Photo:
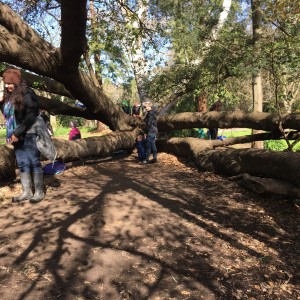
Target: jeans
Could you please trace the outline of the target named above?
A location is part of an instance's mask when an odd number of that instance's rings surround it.
[[[153,154],[153,159],[157,159],[157,150],[155,142],[157,136],[149,134],[148,136],[147,134],[146,141],[147,156],[146,160],[149,160],[151,153]]]
[[[40,153],[37,147],[36,142],[36,134],[26,134],[25,138],[23,139],[19,139],[18,142],[14,143],[13,144],[16,156],[17,162],[20,172],[25,172],[29,173],[31,172],[38,173],[42,173],[42,169],[40,161]]]
[[[137,141],[137,145],[138,159],[139,161],[143,161],[146,160],[147,157],[146,152],[146,140],[144,139],[141,141]]]

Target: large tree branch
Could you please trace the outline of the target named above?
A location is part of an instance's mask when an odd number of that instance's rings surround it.
[[[18,36],[32,45],[37,47],[43,51],[53,51],[53,46],[49,43],[43,39],[27,24],[7,5],[0,2],[0,24],[4,27],[10,32]]]
[[[29,86],[37,90],[46,92],[52,94],[56,94],[60,96],[64,96],[70,98],[74,98],[70,92],[64,87],[64,85],[47,77],[39,76],[28,72],[24,72],[23,71],[22,76],[25,80],[28,86]]]
[[[300,162],[298,153],[288,152],[277,152],[268,150],[248,149],[236,149],[210,150],[212,147],[207,144],[203,146],[202,142],[193,138],[173,138],[158,144],[159,150],[171,153],[175,155],[192,158],[200,169],[217,173],[228,175],[235,175],[243,173],[247,173],[256,176],[264,176],[284,180],[300,186]]]
[[[62,33],[61,46],[61,50],[63,61],[63,68],[66,68],[71,71],[77,70],[79,66],[80,59],[82,55],[87,49],[87,43],[85,35],[86,31],[87,13],[87,0],[62,0],[61,3],[61,14],[62,18],[61,23]]]
[[[192,113],[188,112],[158,117],[158,123],[159,131],[168,131],[180,129],[193,128],[197,127],[202,128],[249,128],[267,131],[279,131],[279,123],[280,119],[278,115],[260,112],[251,113],[237,112],[219,112],[211,111],[213,112],[201,113]],[[291,129],[300,130],[300,114],[298,113],[282,115],[282,127]]]
[[[135,142],[135,139],[140,129],[136,128],[135,130],[119,133],[112,133],[104,136],[92,137],[87,138],[75,141],[64,140],[53,138],[53,142],[57,151],[57,159],[64,161],[72,161],[90,157],[105,157],[111,152],[123,149],[132,149]],[[15,177],[15,157],[14,150],[12,145],[0,145],[0,180],[4,178]]]
[[[46,110],[50,113],[54,115],[58,115],[59,114],[71,116],[81,117],[90,120],[98,120],[103,122],[104,124],[104,120],[101,118],[101,114],[97,113],[92,113],[86,109],[84,110],[74,107],[55,99],[49,99],[45,97],[39,96],[38,96],[40,108]]]
[[[41,75],[48,75],[52,73],[56,68],[56,61],[54,58],[54,54],[46,52],[24,40],[18,36],[10,32],[4,27],[0,25],[0,61],[7,62],[32,71]]]

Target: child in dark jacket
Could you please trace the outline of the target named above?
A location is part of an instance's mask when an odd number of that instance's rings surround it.
[[[145,160],[146,160],[147,155],[146,154],[146,140],[143,135],[144,134],[140,134],[137,136],[136,143],[138,155],[138,159],[139,163],[141,163]]]
[[[80,131],[77,127],[77,123],[76,121],[72,121],[71,120],[70,125],[72,129],[70,131],[69,136],[69,140],[76,140],[81,139],[81,135]]]

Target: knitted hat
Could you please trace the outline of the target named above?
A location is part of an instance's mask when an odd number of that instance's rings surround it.
[[[19,84],[21,81],[21,74],[20,70],[16,69],[9,68],[11,69],[6,69],[3,73],[3,82],[6,84]]]

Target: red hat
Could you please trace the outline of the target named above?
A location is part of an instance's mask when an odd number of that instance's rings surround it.
[[[16,69],[9,68],[11,69],[6,69],[3,73],[3,82],[6,84],[19,84],[21,81],[21,74],[20,70]]]

